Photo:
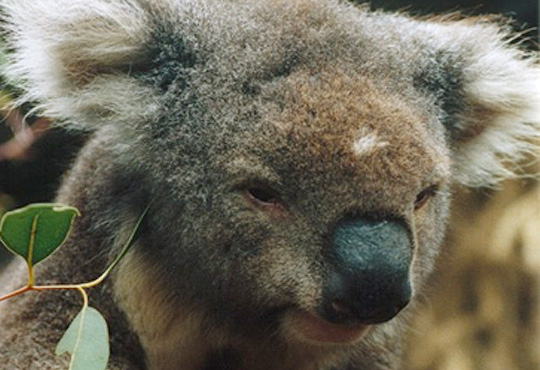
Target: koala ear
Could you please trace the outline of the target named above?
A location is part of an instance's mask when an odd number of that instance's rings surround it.
[[[68,127],[91,129],[107,120],[129,122],[145,114],[151,105],[152,90],[130,76],[130,70],[145,61],[145,48],[148,44],[149,35],[148,14],[136,0],[114,1],[98,0],[7,0],[2,2],[10,61],[5,72],[7,76],[24,89],[25,94],[20,101],[38,102],[39,113],[67,123]]]
[[[477,18],[439,24],[435,32],[441,35],[438,39],[439,45],[450,54],[451,69],[459,71],[454,93],[454,98],[446,125],[450,133],[454,166],[455,181],[467,186],[493,186],[503,179],[516,176],[519,163],[539,148],[534,141],[540,137],[540,66],[537,53],[524,51],[511,42],[513,35],[506,25],[495,24],[484,18]]]

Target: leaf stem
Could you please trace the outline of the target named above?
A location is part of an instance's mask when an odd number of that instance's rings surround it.
[[[27,286],[26,286],[0,297],[0,302],[21,294],[25,292],[33,289],[33,287]]]
[[[89,307],[88,306],[88,296],[86,292],[83,288],[79,287],[78,288],[78,289],[81,294],[83,298],[83,308]]]
[[[57,290],[78,290],[80,291],[84,289],[80,284],[75,284],[71,285],[68,284],[64,285],[47,285],[43,286],[35,285],[30,286],[30,285],[25,286],[5,295],[0,297],[0,302],[6,300],[15,296],[20,295],[28,291],[34,291]]]
[[[33,259],[35,242],[35,238],[37,231],[37,226],[40,215],[39,213],[34,216],[32,221],[30,237],[29,241],[27,262],[28,270],[28,286],[31,287],[35,284],[35,280],[33,264]]]
[[[109,274],[116,266],[126,254],[129,250],[136,239],[140,230],[140,226],[149,209],[149,205],[143,212],[139,218],[128,239],[122,250],[114,260],[100,276],[96,279],[90,282],[80,284],[81,287],[86,288],[90,288],[95,286],[101,283]]]
[[[56,285],[46,285],[42,286],[36,285],[31,287],[29,290],[39,291],[50,290],[77,290],[84,289],[84,287],[80,284],[60,284]]]

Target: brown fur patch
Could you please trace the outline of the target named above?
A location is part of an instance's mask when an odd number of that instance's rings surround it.
[[[313,173],[313,182],[326,181],[325,188],[339,187],[343,184],[349,184],[349,188],[356,186],[366,207],[379,210],[383,209],[394,214],[403,214],[408,211],[404,200],[414,196],[425,186],[445,179],[449,173],[449,162],[446,151],[427,129],[428,117],[412,108],[396,96],[375,85],[372,81],[358,73],[334,71],[315,74],[305,70],[289,77],[288,87],[279,99],[288,103],[280,114],[272,120],[282,135],[286,135],[289,146],[297,150],[297,172]],[[360,132],[370,132],[386,144],[359,158],[353,147]],[[388,199],[399,200],[390,205]]]

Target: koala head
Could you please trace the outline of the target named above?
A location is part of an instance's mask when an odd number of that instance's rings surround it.
[[[507,25],[486,18],[461,19],[457,17],[416,19],[400,14],[372,13],[363,8],[333,0],[251,1],[98,0],[12,0],[6,6],[10,8],[14,53],[9,73],[25,87],[25,100],[40,101],[39,110],[68,128],[94,131],[108,153],[103,160],[118,173],[137,173],[140,189],[152,201],[144,236],[132,253],[142,256],[140,269],[157,274],[172,306],[188,305],[204,311],[208,325],[225,326],[250,337],[276,337],[285,342],[346,346],[381,335],[411,307],[428,276],[444,234],[452,185],[491,186],[514,175],[512,167],[531,151],[540,121],[540,70],[536,58],[511,43]],[[102,205],[103,214],[118,205]]]

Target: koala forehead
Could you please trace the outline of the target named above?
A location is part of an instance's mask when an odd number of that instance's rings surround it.
[[[252,155],[254,168],[259,168],[263,178],[274,171],[285,187],[300,194],[307,192],[342,194],[344,201],[354,207],[360,198],[367,204],[374,197],[372,208],[381,209],[378,199],[384,199],[388,208],[399,208],[425,186],[445,181],[448,175],[450,165],[442,127],[431,121],[432,117],[420,111],[416,111],[401,98],[379,88],[369,79],[355,71],[341,71],[337,67],[331,71],[314,72],[306,69],[294,73],[261,93],[261,101],[267,101],[274,108],[261,108],[266,114],[242,138],[233,151],[223,153],[223,161],[237,160],[238,147],[255,148],[247,153],[240,151],[239,157]],[[279,108],[274,105],[276,101],[282,102]],[[352,204],[348,196],[356,199]],[[388,199],[397,200],[393,205]]]
[[[165,90],[180,104],[193,103],[193,94],[188,102],[182,100],[187,90],[198,90],[195,99],[206,97],[213,99],[212,106],[224,102],[237,105],[247,100],[255,100],[264,87],[303,68],[326,69],[339,65],[346,69],[355,69],[385,85],[392,86],[403,96],[417,96],[418,92],[411,88],[415,85],[433,95],[441,93],[451,79],[453,84],[459,84],[459,63],[427,43],[429,30],[418,30],[418,25],[405,18],[398,18],[383,14],[374,15],[350,4],[342,3],[337,7],[333,1],[295,0],[297,1],[226,2],[192,2],[183,3],[171,19],[157,18],[147,52],[153,61],[142,67],[145,79]],[[456,72],[447,73],[443,64],[455,65]]]
[[[167,91],[163,100],[172,109],[164,113],[178,122],[170,141],[186,143],[192,138],[211,137],[216,150],[227,157],[227,148],[239,149],[256,147],[273,161],[272,167],[281,162],[287,173],[308,173],[310,168],[334,178],[338,168],[349,174],[355,173],[363,181],[387,181],[389,175],[395,183],[404,182],[418,186],[432,173],[446,174],[448,162],[442,130],[433,111],[433,104],[419,93],[411,81],[421,67],[412,61],[425,52],[415,40],[404,39],[408,46],[390,51],[378,46],[384,40],[400,43],[399,36],[380,21],[352,6],[330,7],[326,3],[305,0],[292,2],[274,1],[251,4],[243,10],[243,2],[207,8],[194,2],[179,17],[178,23],[168,28],[155,29],[155,65],[143,76]],[[398,60],[407,49],[407,63]],[[178,150],[184,154],[186,150],[182,147]],[[197,146],[201,139],[191,145]]]

